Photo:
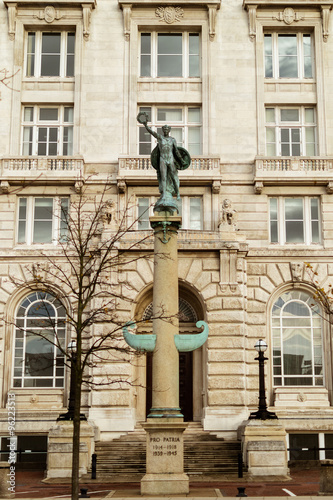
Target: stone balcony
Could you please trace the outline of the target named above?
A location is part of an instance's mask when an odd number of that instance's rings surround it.
[[[42,156],[37,157],[33,156],[18,156],[16,157],[5,157],[0,160],[0,165],[1,185],[2,191],[6,190],[6,186],[25,183],[41,184],[67,184],[74,184],[79,181],[83,177],[84,167],[83,157],[63,156],[52,157]]]
[[[156,171],[152,166],[150,160],[150,156],[128,156],[119,158],[118,186],[124,185],[139,184],[152,184],[156,183]],[[214,181],[220,183],[221,178],[220,159],[218,156],[197,156],[193,157],[189,168],[178,172],[181,184],[183,185],[190,184],[214,184]]]
[[[273,185],[322,185],[326,187],[328,193],[333,193],[333,157],[256,157],[255,162],[254,177],[255,193],[260,194],[264,186]]]

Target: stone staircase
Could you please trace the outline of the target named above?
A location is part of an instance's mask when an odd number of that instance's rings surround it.
[[[239,441],[227,441],[209,432],[203,430],[199,423],[190,423],[184,434],[184,469],[187,474],[205,476],[218,475],[237,475],[238,469],[238,455],[242,449]],[[133,476],[139,480],[146,470],[146,434],[142,427],[138,425],[134,431],[115,440],[106,442],[102,441],[96,443],[95,450],[97,457],[97,479],[104,479],[116,476]]]

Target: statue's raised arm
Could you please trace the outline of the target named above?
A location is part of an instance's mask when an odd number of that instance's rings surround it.
[[[178,205],[173,198],[174,195],[180,201],[178,169],[182,170],[188,168],[191,162],[190,154],[183,147],[178,147],[175,139],[169,135],[171,128],[167,125],[163,125],[162,130],[163,134],[157,133],[148,126],[148,115],[144,112],[140,112],[137,116],[137,120],[140,124],[144,125],[146,129],[157,141],[157,145],[151,154],[151,164],[157,171],[157,175],[161,197],[155,204],[154,211],[165,211],[174,212],[175,210],[179,213]]]
[[[148,132],[157,139],[159,134],[158,134],[148,126],[148,114],[145,112],[140,112],[137,116],[137,121],[141,124],[143,124]]]

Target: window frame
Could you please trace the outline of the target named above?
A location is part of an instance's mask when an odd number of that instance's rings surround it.
[[[318,143],[317,116],[316,107],[312,105],[306,106],[283,106],[265,105],[265,134],[266,156],[287,157],[306,157],[319,156]],[[298,109],[298,120],[282,120],[282,111],[294,111]],[[314,122],[307,122],[307,110],[313,111]],[[300,130],[299,141],[293,141],[293,130]],[[268,121],[268,110],[274,110],[274,121]],[[307,140],[307,131],[313,128],[313,141]],[[282,132],[288,130],[289,141],[283,141]],[[274,130],[274,140],[268,140],[269,130]],[[284,145],[289,146],[289,154],[282,155]],[[299,144],[299,155],[293,150],[293,145]],[[314,150],[314,154],[308,154],[307,148],[310,148],[311,144]],[[274,147],[275,150],[273,155],[269,149]]]
[[[307,245],[321,245],[322,241],[321,205],[321,200],[319,196],[283,196],[270,196],[268,199],[269,227],[269,241],[270,245]],[[286,209],[285,200],[288,199],[301,199],[303,202],[303,220],[302,218],[303,226],[303,242],[287,242],[286,232],[286,221],[292,221],[292,219],[286,219]],[[312,200],[317,200],[318,219],[312,217],[311,208]],[[277,218],[272,220],[272,212],[271,208],[272,204],[272,200],[276,200],[277,210]],[[272,241],[272,223],[274,222],[276,226],[277,241]],[[318,241],[313,241],[313,231],[314,233],[313,224],[317,222]],[[296,219],[300,221],[302,219]]]
[[[202,195],[196,195],[192,196],[186,195],[182,195],[181,198],[180,214],[179,214],[182,218],[182,223],[181,230],[199,231],[203,230],[204,223],[203,219],[204,207],[204,200]],[[136,202],[136,230],[144,230],[146,231],[151,229],[149,221],[149,217],[154,215],[153,209],[155,204],[158,199],[158,196],[144,196],[138,195]],[[194,228],[190,225],[195,225],[195,221],[191,217],[191,200],[194,200],[200,199],[201,202],[200,207],[200,228]],[[143,214],[143,219],[145,222],[145,227],[140,227],[140,200],[146,200],[145,207]]]
[[[64,306],[55,296],[48,292],[44,292],[36,290],[23,298],[18,305],[15,314],[15,324],[14,345],[12,359],[12,381],[11,383],[13,388],[34,389],[42,388],[59,389],[64,389],[66,372],[65,367],[65,355],[56,346],[52,344],[52,339],[49,343],[52,348],[52,375],[32,376],[26,374],[27,356],[27,336],[34,336],[34,330],[50,331],[55,339],[54,344],[56,344],[58,340],[62,341],[64,350],[66,346],[66,310]],[[39,302],[43,305],[38,309],[42,312],[43,306],[48,308],[52,307],[55,316],[37,315],[29,315],[29,309]],[[38,320],[29,327],[28,321],[34,318],[44,318],[48,318],[38,326]],[[44,385],[39,385],[38,381],[42,383],[44,379]],[[50,384],[45,383],[46,379],[52,383]],[[30,379],[32,384],[27,383]],[[38,340],[43,338],[37,336]]]
[[[25,35],[24,58],[24,78],[30,79],[34,78],[41,79],[74,79],[75,75],[75,66],[76,34],[75,30],[58,29],[55,31],[51,31],[40,29],[34,30],[26,30]],[[59,74],[53,75],[42,75],[42,66],[43,50],[42,48],[43,34],[60,34],[59,70]],[[30,34],[35,36],[34,45],[34,51],[29,53],[29,36]],[[69,35],[74,35],[74,52],[69,52],[68,46],[69,44]],[[29,71],[29,61],[28,54],[33,54],[34,64],[34,72]],[[68,73],[67,65],[69,56],[73,58],[73,63],[71,64],[72,70],[69,75]]]
[[[152,130],[162,133],[161,129],[163,125],[168,124],[171,128],[170,136],[173,136],[173,130],[181,130],[182,141],[177,142],[177,146],[181,146],[190,151],[191,156],[200,156],[202,153],[203,142],[202,137],[202,105],[175,104],[173,105],[168,104],[162,105],[142,105],[138,106],[138,112],[145,111],[149,117],[149,125]],[[144,126],[138,123],[137,130],[137,141],[138,153],[140,156],[149,154],[156,145],[157,143],[156,139],[147,132],[145,135],[150,138],[150,142],[140,140],[140,130],[144,130]],[[181,110],[182,114],[182,118],[181,121],[163,120],[158,120],[158,114],[159,110]],[[198,147],[200,153],[191,152],[190,133],[190,129],[199,131],[199,143],[195,142],[191,143]],[[200,121],[189,121],[189,112],[191,109],[195,110],[199,110],[200,116]],[[149,144],[148,148],[149,153],[141,153],[141,144]]]
[[[271,309],[270,316],[272,346],[271,351],[272,383],[274,388],[290,387],[315,388],[325,387],[324,328],[321,307],[317,301],[313,307],[313,292],[299,288],[298,289],[286,290],[275,299]],[[288,336],[284,336],[284,330],[297,330],[301,330],[305,328],[309,330],[311,335],[310,341],[311,345],[311,374],[289,374],[285,369],[284,355],[286,348],[283,343],[285,338],[288,340]],[[287,316],[283,316],[283,309],[292,302],[299,302],[305,305],[309,312],[309,316],[293,315],[296,317],[292,318],[290,311]],[[320,329],[320,356],[321,364],[315,365],[315,359],[318,358],[318,350],[315,354],[315,339],[314,332]],[[288,319],[292,319],[299,317],[299,319],[310,317],[310,327],[306,326],[306,321],[302,326],[296,327],[292,325],[292,321],[288,326]],[[292,379],[303,378],[306,380],[311,380],[311,384],[292,384],[286,383],[286,378]],[[317,374],[315,372],[316,365],[321,367],[321,373]],[[282,299],[289,294],[296,296],[288,300]],[[280,309],[280,314],[274,314],[274,309]],[[307,295],[306,301],[301,299],[302,295]],[[283,306],[278,305],[279,301],[284,301]],[[316,379],[323,382],[316,384]],[[279,319],[274,323],[273,318]],[[313,319],[318,319],[317,324]],[[286,323],[282,322],[285,317]],[[315,325],[320,323],[320,327]],[[296,297],[297,293],[300,297]]]
[[[263,35],[264,51],[263,49],[264,63],[264,78],[269,81],[276,80],[284,80],[288,81],[293,80],[301,80],[310,81],[315,80],[315,68],[316,70],[315,59],[314,34],[309,31],[296,31],[292,32],[286,31],[281,31],[265,30]],[[297,76],[280,76],[280,69],[279,58],[280,58],[278,42],[280,36],[295,36],[296,38]],[[305,76],[304,61],[305,57],[304,52],[304,36],[310,36],[311,60],[311,76]],[[266,48],[265,41],[269,36],[271,36],[271,44],[272,76],[267,76],[266,59]]]
[[[66,243],[67,233],[66,221],[70,208],[70,196],[44,196],[19,196],[17,199],[16,235],[16,244],[21,246],[22,245],[32,246],[41,245],[56,245],[60,243]],[[51,220],[52,225],[51,230],[51,241],[41,242],[35,242],[34,237],[35,225],[36,221],[43,222],[46,220],[38,219],[35,220],[35,211],[36,201],[42,199],[53,200],[52,209],[52,214],[51,218],[45,221]],[[26,209],[25,217],[22,217],[20,208],[24,206],[21,200],[26,200]],[[24,241],[20,241],[20,229],[21,223],[25,230],[21,230],[24,234]],[[64,212],[64,218],[62,215]]]
[[[74,144],[74,105],[47,105],[33,104],[31,105],[23,105],[22,108],[21,154],[24,156],[44,156],[48,157],[65,156],[72,156]],[[56,120],[49,119],[43,120],[40,118],[41,110],[56,110],[59,112]],[[40,133],[42,129],[46,129],[46,141],[40,140]],[[56,145],[56,154],[48,154],[52,144]],[[51,130],[57,130],[57,136],[56,141],[50,136]],[[32,109],[32,119],[25,119],[29,109]],[[66,110],[68,110],[68,115],[72,115],[72,119],[68,118],[66,122]],[[45,155],[40,151],[44,143],[45,145]],[[28,150],[28,154],[26,154],[26,147]],[[67,132],[67,141],[66,138],[66,130]],[[28,140],[25,139],[28,135]]]
[[[188,29],[186,30],[175,30],[168,32],[156,30],[140,30],[139,35],[139,42],[138,46],[139,50],[138,62],[139,60],[138,74],[140,79],[153,78],[161,79],[180,78],[201,79],[202,71],[202,47],[201,49],[202,39],[200,31],[195,29]],[[182,35],[182,44],[181,42],[182,51],[181,56],[182,74],[173,76],[161,75],[158,74],[159,56],[165,54],[158,54],[158,35],[166,35],[170,36],[175,35]],[[197,54],[190,54],[190,35],[198,35],[199,39],[199,50]],[[190,56],[194,56],[198,58],[198,75],[190,76]],[[149,75],[142,75],[142,56],[150,56],[150,68]],[[142,53],[142,35],[147,35],[150,34],[150,52]],[[168,54],[176,56],[180,54]]]

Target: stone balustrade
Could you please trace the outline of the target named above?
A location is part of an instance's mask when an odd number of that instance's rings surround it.
[[[154,172],[154,169],[151,164],[150,160],[150,156],[134,156],[128,157],[119,158],[119,172],[130,171],[149,171]],[[219,157],[211,157],[197,156],[192,158],[191,164],[187,171],[219,171],[220,166],[220,162]]]
[[[298,183],[310,185],[315,184],[326,185],[328,194],[333,192],[333,157],[256,157],[255,162],[254,174],[255,192],[260,194],[264,185],[289,184]]]
[[[38,157],[26,156],[18,156],[16,157],[7,157],[0,159],[0,169],[2,181],[14,182],[24,179],[36,180],[41,179],[45,181],[57,179],[62,180],[71,180],[75,181],[83,175],[84,161],[82,157],[74,157],[64,156],[52,157],[42,156]]]

